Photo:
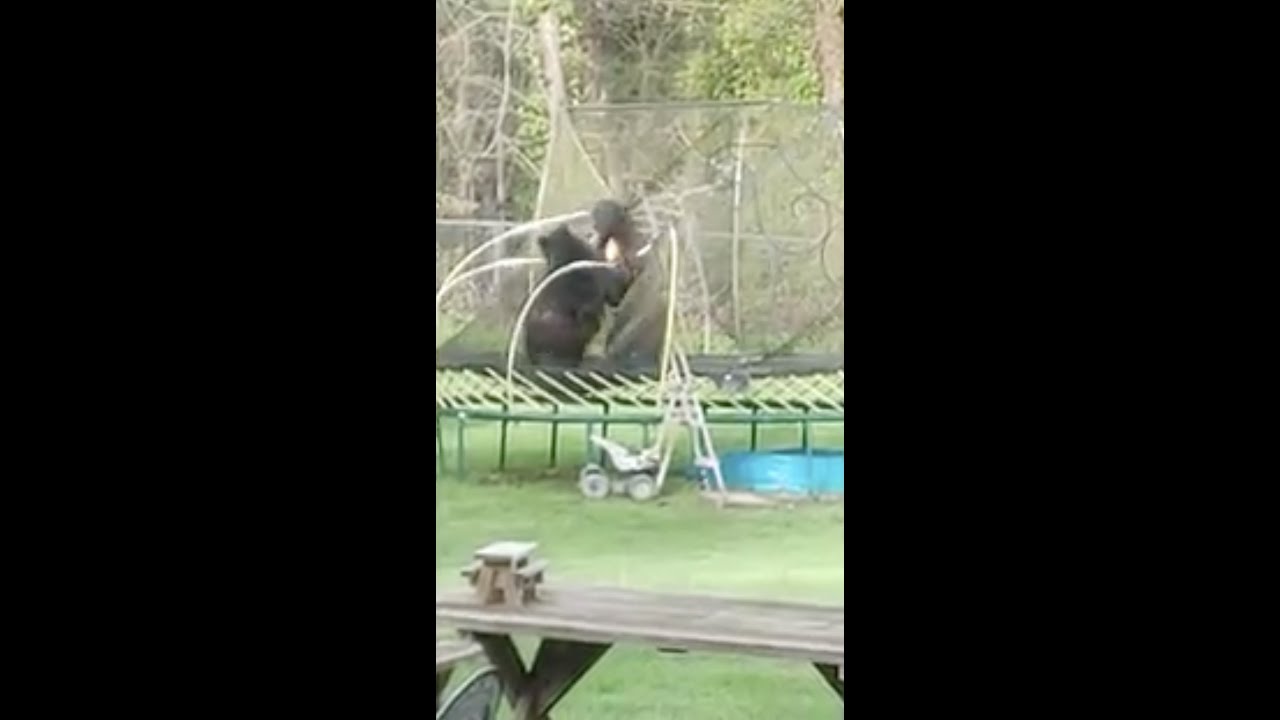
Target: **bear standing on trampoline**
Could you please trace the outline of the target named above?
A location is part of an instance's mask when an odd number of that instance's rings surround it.
[[[648,251],[653,249],[645,240],[635,226],[626,208],[614,200],[602,200],[592,208],[592,219],[598,238],[599,252],[605,256],[618,255],[608,259],[620,265],[609,278],[606,294],[609,305],[619,306],[606,340],[605,354],[610,360],[624,364],[657,364],[666,332],[666,305],[663,278],[654,263],[649,262]]]
[[[605,278],[595,268],[583,268],[559,277],[541,292],[532,307],[525,328],[526,351],[533,364],[575,367],[581,364],[588,345],[601,328],[607,296]],[[545,276],[573,262],[584,260],[599,261],[601,257],[590,244],[574,235],[564,224],[537,240],[547,264]]]
[[[597,251],[616,267],[606,278],[606,296],[611,306],[617,306],[625,295],[639,270],[641,261],[637,254],[643,244],[625,207],[613,200],[603,200],[596,203],[591,212],[594,228],[597,234]]]

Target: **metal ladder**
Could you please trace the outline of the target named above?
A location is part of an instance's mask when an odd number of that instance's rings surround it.
[[[666,396],[662,424],[658,438],[658,446],[664,448],[656,480],[659,491],[665,480],[674,450],[674,438],[668,438],[668,433],[678,426],[688,427],[690,432],[690,442],[696,468],[710,470],[715,490],[724,495],[726,491],[719,461],[702,406],[695,393],[693,376],[686,357],[682,351],[672,349],[668,378],[663,391]],[[707,489],[700,472],[699,482]]]

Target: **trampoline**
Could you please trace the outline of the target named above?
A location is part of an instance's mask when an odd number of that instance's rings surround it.
[[[711,425],[748,425],[750,449],[757,450],[762,426],[785,424],[798,427],[801,450],[811,451],[813,425],[844,422],[844,310],[842,201],[823,183],[842,182],[843,159],[805,112],[763,104],[745,109],[738,105],[725,117],[750,120],[777,133],[761,142],[744,143],[740,123],[712,122],[697,133],[686,126],[707,121],[705,108],[696,116],[642,117],[627,114],[574,116],[558,132],[583,135],[572,141],[554,137],[549,152],[548,186],[536,220],[506,227],[501,233],[459,233],[457,223],[438,224],[436,268],[436,439],[439,470],[466,473],[466,425],[485,421],[498,424],[497,469],[507,469],[509,424],[542,422],[550,427],[547,461],[556,466],[562,425],[608,435],[610,426],[635,425],[644,433],[661,421],[660,393],[673,347],[688,358],[693,387]],[[626,200],[641,235],[649,240],[644,266],[579,365],[572,367],[534,365],[524,356],[522,334],[533,299],[551,284],[534,239],[562,223],[583,238],[591,237],[589,206],[604,195]],[[555,164],[566,153],[585,154],[612,142],[612,160],[640,180],[626,188],[602,188],[587,196],[577,186],[557,188]],[[611,338],[633,333],[661,338],[644,352],[623,357],[613,352]],[[441,420],[457,422],[456,440],[447,443]],[[587,272],[594,263],[583,261],[558,273]],[[574,157],[598,168],[604,157]],[[452,444],[456,463],[449,463],[445,446]],[[766,192],[776,182],[784,192]]]

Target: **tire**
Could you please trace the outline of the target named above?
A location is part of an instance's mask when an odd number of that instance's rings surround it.
[[[610,493],[610,478],[596,466],[587,466],[579,475],[579,489],[584,496],[590,499],[605,499]]]
[[[627,481],[626,487],[628,495],[635,501],[642,502],[652,499],[656,494],[656,483],[652,475],[641,473],[629,477]]]

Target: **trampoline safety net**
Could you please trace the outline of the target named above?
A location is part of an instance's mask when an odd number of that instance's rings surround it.
[[[648,250],[621,303],[609,308],[581,366],[582,374],[652,376],[656,369],[648,354],[614,352],[627,339],[650,346],[669,329],[672,343],[689,355],[695,374],[711,377],[719,389],[736,368],[756,381],[772,378],[788,384],[787,397],[813,399],[800,404],[843,405],[844,293],[843,119],[830,111],[772,103],[705,103],[687,104],[593,106],[573,109],[550,142],[538,217],[579,213],[568,225],[581,239],[594,240],[589,210],[602,197],[622,200]],[[547,269],[541,264],[494,267],[452,285],[436,306],[437,371],[467,370],[491,384],[505,376],[508,350],[520,311]],[[436,221],[436,291],[469,253],[517,223]],[[467,270],[509,258],[540,258],[536,239],[548,230],[518,233],[467,262]],[[541,371],[529,365],[523,334],[515,341],[515,366],[523,373]]]

